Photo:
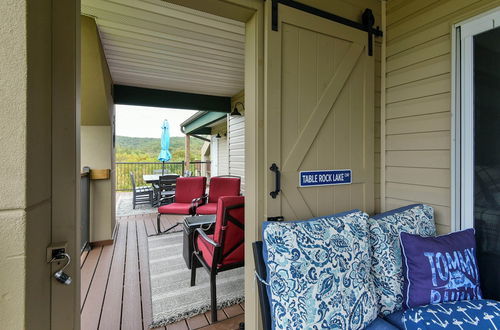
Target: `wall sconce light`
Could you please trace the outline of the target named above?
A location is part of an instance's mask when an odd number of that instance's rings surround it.
[[[222,138],[221,137],[220,133],[217,133],[217,135],[215,137],[218,139]]]
[[[245,109],[244,106],[245,105],[241,102],[237,102],[234,107],[233,111],[230,114],[230,116],[242,116],[242,115],[238,110],[238,105],[241,105],[243,111]]]

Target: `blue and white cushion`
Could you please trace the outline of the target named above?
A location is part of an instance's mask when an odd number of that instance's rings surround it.
[[[379,313],[383,315],[387,315],[401,309],[403,300],[402,289],[403,282],[402,271],[402,262],[401,249],[399,241],[399,234],[403,232],[420,235],[426,237],[431,236],[435,236],[436,232],[432,207],[421,204],[415,204],[383,213],[370,218],[368,221],[370,229],[370,240],[372,256],[372,261],[371,270],[378,301]]]
[[[377,317],[376,298],[370,274],[369,238],[367,219],[369,215],[357,209],[347,212],[304,221],[266,222],[263,226],[263,253],[267,268],[268,295],[270,302],[273,329],[363,329]]]
[[[500,329],[500,302],[489,300],[471,300],[467,301],[457,301],[417,307],[404,311],[403,320],[406,330],[457,329],[463,330],[470,329]]]

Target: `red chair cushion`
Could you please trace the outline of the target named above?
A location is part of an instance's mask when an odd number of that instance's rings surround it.
[[[201,253],[203,258],[208,265],[208,266],[212,267],[214,247],[206,241],[200,236],[198,236],[197,241],[198,248]],[[236,263],[243,262],[244,258],[244,245],[242,245],[236,249],[232,252],[222,261],[222,265],[228,265]],[[208,235],[212,240],[214,235]]]
[[[220,198],[217,206],[216,223],[214,231],[214,234],[209,236],[214,241],[222,245],[222,256],[226,255],[222,260],[220,264],[224,266],[244,262],[244,246],[243,242],[244,238],[244,230],[231,222],[232,221],[227,220],[224,242],[221,242],[222,234],[222,227],[224,214],[224,210],[229,207],[234,206],[241,205],[241,206],[228,211],[228,214],[244,225],[244,196],[226,196]],[[212,267],[214,247],[204,240],[201,235],[197,237],[197,245],[202,254],[202,257],[209,266]]]
[[[206,177],[179,177],[176,181],[175,203],[191,203],[193,199],[200,198],[205,194],[206,186]]]
[[[206,204],[205,204],[196,208],[196,213],[200,215],[207,215],[216,214],[217,210],[217,203],[208,203]]]
[[[219,242],[221,238],[222,228],[222,222],[224,214],[224,209],[231,206],[237,205],[244,204],[244,196],[233,196],[231,197],[227,196],[225,197],[221,197],[218,202],[216,218],[216,224],[214,232],[214,241]],[[226,239],[224,249],[226,251],[231,250],[235,243],[243,239],[244,235],[244,231],[234,224],[228,221],[227,224],[226,235]],[[240,208],[237,208],[229,211],[229,215],[239,220],[244,225],[244,207]]]
[[[220,197],[227,196],[240,196],[240,186],[241,182],[240,178],[228,177],[213,177],[210,181],[209,194],[208,199],[208,203],[217,203]]]
[[[182,214],[189,215],[190,213],[191,207],[191,203],[179,203],[175,202],[167,205],[164,205],[158,208],[158,212],[162,214]]]

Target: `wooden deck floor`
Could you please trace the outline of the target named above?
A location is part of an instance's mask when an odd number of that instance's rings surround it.
[[[107,330],[130,329],[134,330],[149,329],[151,318],[151,304],[149,282],[149,269],[147,257],[147,236],[156,233],[156,223],[155,214],[142,215],[118,218],[115,244],[102,247],[96,247],[81,256],[81,330],[88,330],[102,329]],[[244,304],[230,306],[218,312],[219,323],[211,324],[210,312],[157,329],[163,330],[215,329],[238,329],[238,324],[244,320]],[[180,216],[164,216],[162,220],[162,230],[183,219]]]

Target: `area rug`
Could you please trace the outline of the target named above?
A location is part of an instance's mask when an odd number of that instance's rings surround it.
[[[117,197],[116,210],[116,216],[118,217],[125,216],[129,216],[145,214],[156,213],[157,209],[152,207],[147,204],[142,204],[136,205],[136,209],[133,209],[132,198],[133,198],[131,193],[129,197],[128,195]]]
[[[182,233],[174,233],[148,237],[151,294],[152,302],[152,321],[151,328],[162,326],[187,318],[198,315],[210,310],[210,284],[208,272],[203,268],[197,268],[196,286],[190,288],[190,278],[191,272],[187,267],[182,256]],[[234,269],[217,274],[217,297],[218,309],[233,305],[244,301],[244,267]]]

